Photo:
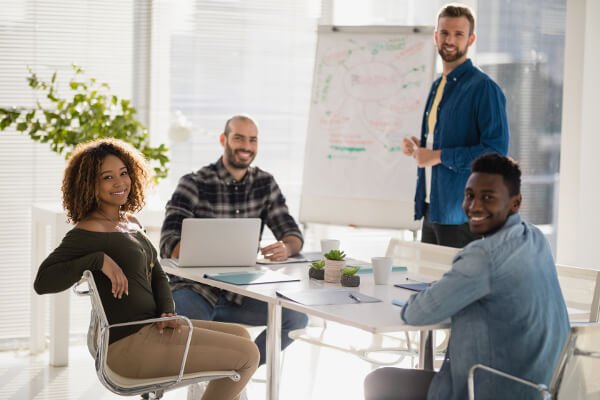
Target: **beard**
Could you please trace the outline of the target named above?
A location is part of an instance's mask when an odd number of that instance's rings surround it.
[[[250,157],[247,161],[238,160],[235,153],[241,151],[241,149],[235,150],[235,151],[229,146],[227,142],[225,142],[225,157],[227,161],[228,165],[229,165],[233,168],[240,169],[244,169],[248,168],[255,158],[256,154],[250,151]]]
[[[455,46],[456,50],[454,54],[449,54],[444,50],[444,46],[440,46],[438,49],[438,53],[444,61],[450,63],[456,61],[460,59],[467,54],[468,49],[468,45],[463,49],[461,50],[460,48],[456,47]]]

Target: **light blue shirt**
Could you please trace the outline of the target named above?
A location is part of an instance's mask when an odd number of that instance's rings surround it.
[[[518,213],[510,216],[504,226],[491,236],[472,242],[455,256],[451,270],[428,289],[411,297],[402,312],[403,321],[413,325],[436,324],[451,317],[451,335],[445,360],[439,372],[432,381],[428,394],[428,400],[467,399],[467,372],[473,364],[481,363],[534,382],[548,384],[568,333],[569,325],[567,311],[557,277],[555,265],[548,243],[539,228],[522,221]],[[479,371],[476,376],[477,399],[532,399],[532,390]]]

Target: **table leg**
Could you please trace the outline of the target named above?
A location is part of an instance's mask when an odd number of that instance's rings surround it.
[[[53,294],[50,298],[50,311],[49,350],[49,364],[58,367],[68,366],[69,334],[70,298],[70,291]]]
[[[420,336],[419,347],[420,345],[419,354],[419,368],[426,370],[433,370],[433,359],[434,355],[433,352],[433,348],[432,331],[422,330],[420,332]]]
[[[266,398],[268,400],[278,400],[279,396],[279,383],[280,365],[281,343],[281,313],[282,309],[279,304],[268,303],[268,310],[267,331],[266,346],[267,389]]]
[[[30,341],[29,346],[31,354],[36,354],[45,350],[46,342],[44,328],[44,309],[45,303],[43,297],[36,294],[30,285],[31,295],[30,324]],[[39,265],[43,259],[45,253],[46,247],[44,240],[46,236],[45,233],[45,226],[34,222],[32,225],[32,236],[31,245],[32,249],[31,258],[31,282],[35,278]]]

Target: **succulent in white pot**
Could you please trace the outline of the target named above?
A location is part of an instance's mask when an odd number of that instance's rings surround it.
[[[344,251],[334,249],[324,254],[325,260],[325,266],[324,281],[331,283],[339,283],[341,279],[342,273],[342,269],[346,266],[345,255]]]

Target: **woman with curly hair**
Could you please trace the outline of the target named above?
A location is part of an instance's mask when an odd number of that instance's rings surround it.
[[[115,139],[102,139],[77,146],[68,161],[62,184],[63,204],[69,219],[76,225],[40,266],[33,286],[38,294],[56,293],[67,289],[80,280],[85,269],[92,271],[108,320],[112,324],[175,315],[174,305],[167,278],[158,261],[157,253],[133,213],[140,210],[144,203],[144,190],[150,178],[142,155],[130,145]],[[185,369],[185,373],[216,370],[237,370],[242,378],[237,382],[227,379],[212,380],[207,387],[202,399],[237,399],[258,365],[259,355],[258,350],[245,328],[238,325],[206,321],[192,321],[194,328],[190,350]],[[126,326],[111,329],[108,362],[111,369],[123,376],[134,378],[150,378],[178,374],[187,336],[188,327],[172,321],[157,324]]]

